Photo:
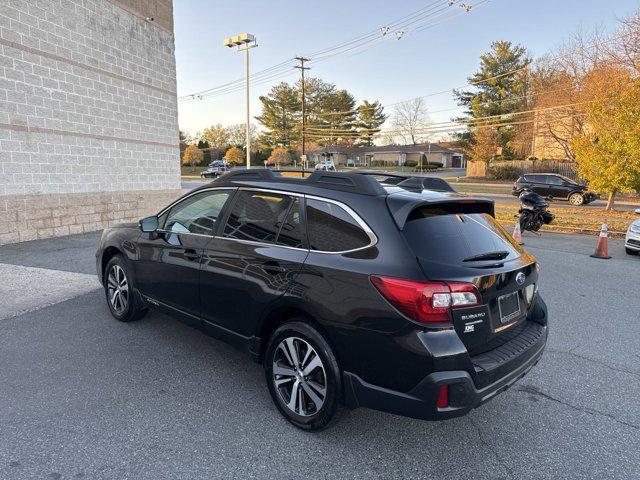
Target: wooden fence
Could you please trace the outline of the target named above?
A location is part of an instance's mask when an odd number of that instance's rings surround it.
[[[577,164],[569,161],[547,160],[514,160],[512,161],[498,161],[490,162],[489,168],[497,167],[512,166],[519,170],[522,174],[529,173],[557,173],[576,180],[580,178],[577,172]],[[467,165],[467,176],[474,177],[488,177],[490,176],[485,162],[473,162],[469,161]]]

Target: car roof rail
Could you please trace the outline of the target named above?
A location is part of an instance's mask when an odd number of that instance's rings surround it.
[[[328,189],[374,196],[386,194],[386,190],[373,177],[361,175],[355,172],[345,172],[315,171],[291,169],[274,170],[266,168],[254,168],[249,170],[233,170],[219,178],[219,182],[241,182],[246,181],[253,182],[258,181],[309,185]],[[299,178],[281,175],[285,173],[299,173],[303,176]]]

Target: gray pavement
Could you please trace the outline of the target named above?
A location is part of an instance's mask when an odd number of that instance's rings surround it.
[[[121,324],[110,317],[102,291],[95,290],[28,313],[0,320],[0,479],[63,478],[122,479],[277,478],[352,478],[587,479],[638,478],[640,469],[640,368],[637,288],[640,258],[627,256],[620,241],[610,241],[611,260],[590,259],[595,240],[590,237],[547,234],[539,238],[525,233],[525,245],[541,262],[541,292],[548,304],[551,320],[549,344],[541,363],[514,387],[466,417],[433,424],[362,409],[346,412],[334,427],[314,435],[299,431],[282,419],[268,396],[261,369],[238,351],[156,312],[133,324]],[[80,274],[92,268],[97,236],[31,242],[28,246],[0,247],[0,263],[68,271],[71,258]]]

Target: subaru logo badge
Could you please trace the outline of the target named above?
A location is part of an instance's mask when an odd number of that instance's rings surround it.
[[[526,278],[524,273],[520,272],[516,275],[515,279],[516,283],[521,286],[522,285],[525,283]]]

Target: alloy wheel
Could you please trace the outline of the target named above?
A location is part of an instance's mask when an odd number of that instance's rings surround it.
[[[316,350],[306,341],[298,337],[287,337],[276,348],[272,364],[273,381],[276,389],[282,400],[289,410],[300,416],[310,416],[318,413],[324,404],[327,392],[327,379],[324,365]]]
[[[124,270],[117,264],[110,269],[107,279],[107,291],[110,304],[116,314],[121,315],[127,308],[129,300],[129,288],[127,279]]]
[[[583,204],[584,203],[584,199],[581,195],[577,194],[575,194],[570,197],[570,203],[571,203],[576,206],[579,206]]]

